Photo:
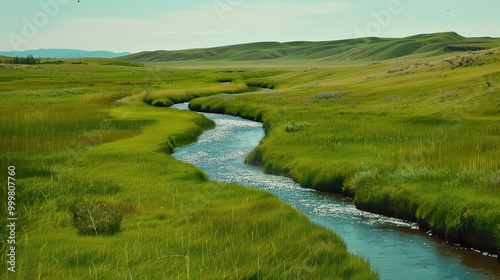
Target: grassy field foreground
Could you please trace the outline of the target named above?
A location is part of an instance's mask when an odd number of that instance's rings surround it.
[[[421,227],[445,238],[452,243],[457,243],[493,253],[499,253],[500,241],[500,48],[482,51],[453,53],[424,58],[417,57],[342,66],[324,64],[258,79],[252,82],[272,85],[275,89],[254,94],[222,95],[197,99],[190,102],[190,109],[226,113],[263,121],[267,136],[248,158],[249,162],[262,165],[267,172],[289,175],[303,186],[330,192],[343,192],[354,197],[357,208],[420,222]]]
[[[0,149],[2,198],[7,190],[7,166],[16,167],[16,209],[18,218],[16,232],[16,273],[7,272],[7,254],[0,255],[0,278],[5,279],[343,279],[378,279],[365,261],[349,254],[338,236],[311,223],[307,218],[268,193],[236,185],[209,182],[202,171],[168,157],[174,147],[194,141],[202,131],[213,126],[212,122],[194,113],[150,106],[145,103],[162,107],[172,102],[220,92],[238,92],[252,90],[243,81],[225,85],[220,84],[232,73],[208,70],[157,69],[115,60],[64,60],[33,66],[0,65]],[[115,214],[120,215],[121,225],[114,235],[84,236],[74,226],[74,209],[82,206],[82,201],[106,208],[112,215],[102,214],[112,220]],[[8,236],[6,202],[2,199],[0,226],[2,252],[6,252]],[[253,70],[238,74],[240,78],[254,79],[285,72]],[[82,211],[81,216],[92,210],[90,206]],[[95,224],[85,229],[97,230]],[[91,223],[98,221],[95,213]]]

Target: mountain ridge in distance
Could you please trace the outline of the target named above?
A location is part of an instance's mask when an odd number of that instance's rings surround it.
[[[126,52],[115,52],[100,50],[96,51],[92,51],[73,49],[58,49],[54,48],[52,49],[43,49],[20,51],[0,51],[0,55],[4,56],[15,57],[15,56],[24,57],[31,55],[36,58],[56,58],[60,59],[67,58],[114,58],[122,56],[130,55],[132,53]]]

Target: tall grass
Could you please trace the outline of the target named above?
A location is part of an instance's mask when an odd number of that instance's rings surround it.
[[[197,88],[173,89],[153,90],[145,93],[142,100],[146,103],[158,107],[168,107],[174,104],[179,103],[186,102],[195,98],[205,96],[225,93],[224,94],[240,93],[250,90],[244,83],[236,83],[214,85],[201,87]]]
[[[229,113],[250,118],[262,117],[267,136],[247,160],[262,165],[266,171],[289,175],[303,186],[325,191],[343,192],[355,196],[356,205],[363,209],[420,222],[421,226],[447,238],[451,242],[458,243],[495,253],[500,243],[500,199],[500,190],[498,169],[500,164],[500,140],[498,133],[500,108],[498,104],[500,74],[497,69],[499,54],[498,49],[476,53],[473,66],[450,69],[446,57],[437,57],[424,62],[419,60],[393,61],[360,66],[350,66],[292,72],[273,77],[277,86],[275,91],[234,96],[215,96],[196,99],[190,102],[190,107],[197,110]],[[453,59],[459,59],[470,54],[454,54]],[[396,72],[388,71],[397,67],[405,70]]]
[[[146,92],[157,98],[187,99],[200,95],[208,95],[228,89],[236,91],[246,88],[244,82],[221,86],[217,80],[226,76],[210,70],[152,71],[143,67],[121,65],[104,65],[106,61],[89,59],[85,64],[66,64],[45,66],[38,70],[39,80],[6,82],[6,91],[0,93],[2,100],[0,128],[1,166],[15,165],[18,175],[16,182],[18,191],[17,270],[15,275],[7,273],[5,254],[0,255],[0,278],[21,279],[299,279],[376,279],[377,275],[364,260],[349,254],[338,236],[311,223],[306,217],[268,193],[235,185],[210,182],[202,171],[168,156],[175,147],[194,141],[203,130],[213,127],[212,122],[196,114],[146,105],[142,100]],[[83,83],[93,80],[108,81],[95,84],[91,90],[74,89],[73,76],[82,77]],[[1,243],[2,251],[6,249],[5,209],[0,208]],[[44,84],[46,76],[57,77],[58,84]],[[3,191],[7,181],[3,172],[0,177]],[[10,69],[2,69],[0,75],[10,75]],[[109,224],[99,227],[97,222],[109,220]],[[201,85],[206,85],[209,89],[203,92]],[[116,220],[112,220],[113,214],[119,213]],[[25,68],[26,73],[36,70]],[[104,235],[97,234],[102,228]],[[87,223],[79,225],[85,218]]]

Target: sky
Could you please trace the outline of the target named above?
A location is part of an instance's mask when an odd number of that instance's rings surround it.
[[[136,52],[158,50],[173,50],[210,47],[264,41],[324,41],[373,36],[380,37],[404,37],[419,34],[454,31],[465,37],[500,37],[500,0],[351,0],[337,1],[315,0],[189,0],[178,1],[158,0],[61,0],[35,0],[7,1],[0,2],[0,50],[5,51],[47,48],[58,48]]]

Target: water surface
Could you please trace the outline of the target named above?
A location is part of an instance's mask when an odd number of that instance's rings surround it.
[[[203,113],[207,118],[212,119],[216,124],[215,129],[204,132],[196,143],[178,148],[173,155],[177,159],[190,163],[205,171],[211,180],[235,183],[269,191],[307,216],[313,222],[333,231],[342,237],[350,252],[367,259],[375,270],[379,271],[382,279],[500,279],[500,264],[491,257],[485,257],[478,253],[450,246],[437,239],[423,235],[417,228],[416,224],[358,210],[352,203],[342,198],[303,188],[288,177],[264,174],[261,168],[244,164],[244,159],[248,153],[256,147],[264,136],[262,124],[227,115]],[[176,104],[172,108],[188,110],[187,104]]]

